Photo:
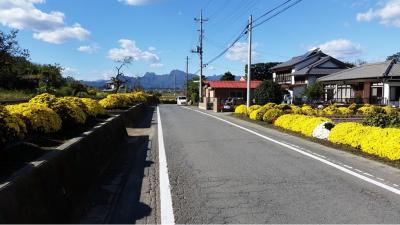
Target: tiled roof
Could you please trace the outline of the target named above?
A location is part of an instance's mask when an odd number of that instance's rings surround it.
[[[307,59],[312,56],[316,55],[317,54],[321,54],[322,57],[327,55],[323,53],[319,50],[321,49],[314,49],[316,50],[312,50],[300,56],[293,57],[293,58],[288,61],[282,63],[276,66],[271,68],[271,70],[279,69],[282,68],[291,67]]]
[[[345,80],[362,79],[375,78],[387,76],[400,76],[399,71],[400,73],[400,68],[398,64],[392,64],[392,61],[385,61],[387,62],[382,62],[369,64],[365,64],[360,66],[345,70],[329,75],[317,79],[322,82],[335,81]]]
[[[205,81],[204,83],[208,86],[212,88],[222,88],[239,89],[243,89],[247,88],[247,82],[245,81]],[[251,89],[254,89],[258,87],[262,82],[263,81],[251,81]]]

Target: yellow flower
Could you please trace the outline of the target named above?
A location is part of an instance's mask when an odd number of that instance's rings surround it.
[[[56,112],[49,108],[44,104],[30,103],[21,103],[23,104],[12,105],[6,106],[6,109],[13,115],[20,118],[25,122],[28,127],[30,131],[36,132],[49,133],[55,132],[61,129],[61,123],[62,123],[61,119]]]

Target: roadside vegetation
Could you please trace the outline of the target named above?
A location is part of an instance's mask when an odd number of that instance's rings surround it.
[[[390,161],[400,161],[400,114],[399,110],[388,106],[381,107],[367,104],[363,105],[359,105],[353,104],[347,107],[342,107],[335,105],[330,105],[324,108],[314,108],[309,105],[298,106],[283,104],[268,103],[264,105],[254,105],[248,108],[244,105],[238,106],[235,110],[235,115],[253,121],[257,121],[266,123],[273,127],[297,133],[309,138],[326,141],[336,145],[345,146],[344,150],[351,148],[357,151]],[[341,117],[351,118],[352,117],[363,118],[363,122],[334,122],[334,118],[343,118]]]

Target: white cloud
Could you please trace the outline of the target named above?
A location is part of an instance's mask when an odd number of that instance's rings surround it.
[[[357,14],[357,21],[371,21],[375,19],[379,19],[380,23],[385,25],[399,27],[400,29],[400,0],[387,0],[389,1],[381,2],[378,7],[374,9],[370,8],[367,12]]]
[[[117,1],[122,2],[128,5],[136,6],[150,4],[155,2],[158,0],[119,0]]]
[[[153,68],[160,68],[164,66],[164,64],[160,63],[154,63],[150,64],[150,67]]]
[[[225,56],[228,60],[235,61],[247,61],[248,55],[248,44],[244,42],[237,42],[233,47],[229,49]],[[253,44],[252,47],[252,55],[253,57],[257,55],[258,54],[254,51],[257,45],[258,44]]]
[[[94,45],[86,45],[78,47],[77,51],[78,49],[78,51],[90,54],[93,54],[97,52],[100,48],[97,44],[92,44]]]
[[[90,36],[90,32],[82,27],[80,24],[74,24],[73,26],[69,27],[63,27],[58,29],[47,31],[42,31],[38,33],[34,33],[34,38],[40,40],[51,43],[56,44],[61,44],[69,40],[70,39],[76,39],[82,41],[86,39]]]
[[[154,52],[147,51],[143,51],[139,48],[136,46],[136,42],[134,40],[122,39],[118,41],[120,45],[120,48],[114,48],[108,51],[108,58],[109,58],[115,61],[122,60],[127,57],[131,57],[136,61],[143,61],[148,62],[155,65],[152,66],[159,66],[161,60],[160,59],[158,55]]]
[[[154,52],[152,51],[156,51],[156,48],[152,46],[151,45],[148,49],[148,50]]]
[[[349,40],[345,39],[335,39],[337,40],[332,40],[320,45],[312,47],[311,49],[320,48],[323,52],[336,58],[343,59],[355,57],[359,56],[364,53],[364,52],[360,44],[358,44],[354,43]]]
[[[58,11],[44,12],[36,8],[35,4],[44,4],[46,0],[0,0],[0,23],[4,26],[17,29],[33,31],[34,38],[51,43],[59,44],[71,39],[84,40],[90,35],[90,32],[78,24],[69,27],[65,22],[65,17],[64,13]]]

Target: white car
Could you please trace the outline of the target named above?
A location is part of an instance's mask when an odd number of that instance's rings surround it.
[[[187,105],[187,100],[185,96],[178,96],[177,99],[177,105]]]

